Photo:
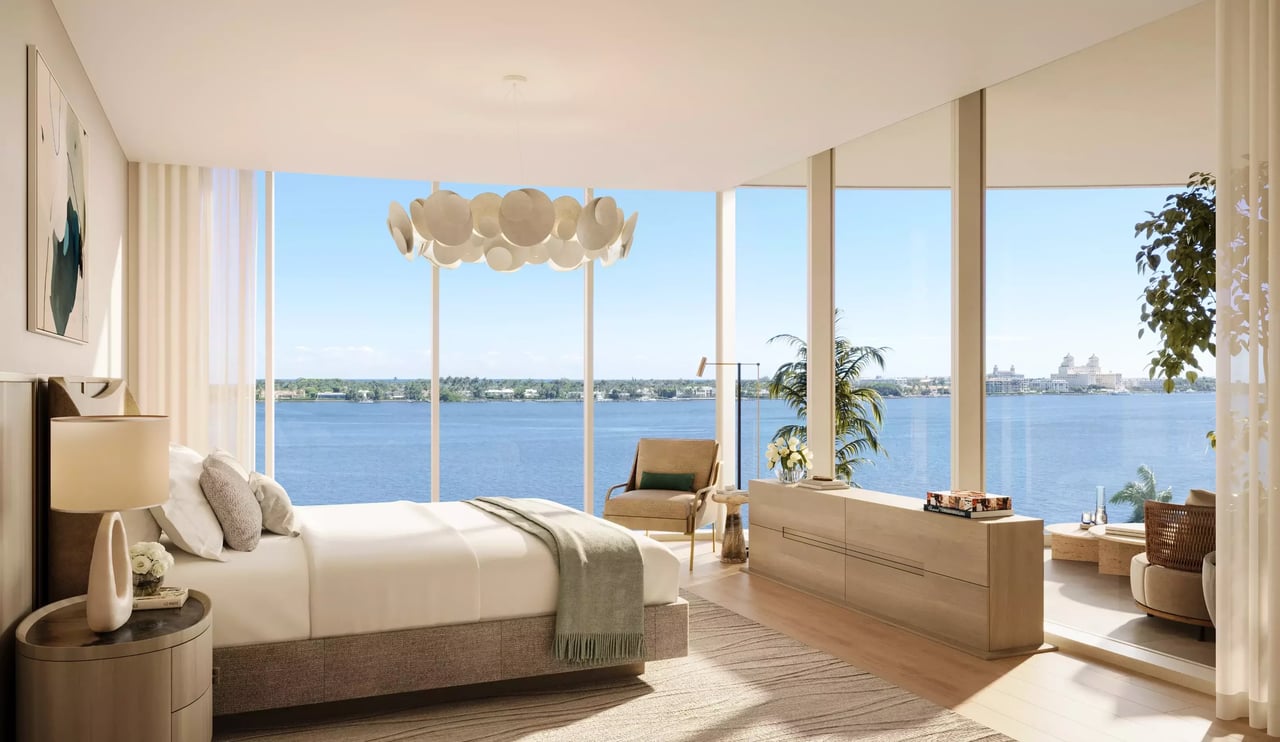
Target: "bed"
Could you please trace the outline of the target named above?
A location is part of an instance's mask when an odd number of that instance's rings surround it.
[[[552,652],[558,579],[552,553],[533,536],[463,502],[422,503],[402,502],[298,507],[300,537],[265,535],[252,553],[224,550],[225,562],[204,560],[170,546],[176,562],[165,582],[196,588],[211,596],[214,608],[214,713],[220,715],[579,671],[583,667],[555,659]],[[669,549],[646,537],[608,523],[636,540],[644,565],[645,661],[684,656],[687,652],[688,606],[678,595],[679,560]],[[84,592],[95,517],[47,511],[47,559],[39,560],[48,586],[45,602]],[[48,383],[48,416],[137,413],[126,388],[113,380],[53,379]],[[643,662],[616,666],[633,675],[643,671]]]

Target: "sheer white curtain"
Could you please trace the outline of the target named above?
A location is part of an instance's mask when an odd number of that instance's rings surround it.
[[[1270,420],[1280,420],[1280,382],[1273,391],[1269,371],[1280,370],[1280,343],[1271,338],[1269,288],[1280,285],[1280,259],[1271,260],[1268,224],[1278,202],[1269,165],[1270,154],[1280,152],[1280,0],[1217,0],[1217,42],[1219,97],[1219,154],[1217,196],[1217,476],[1218,502],[1216,543],[1217,711],[1225,719],[1248,717],[1250,725],[1280,735],[1280,472],[1271,471],[1271,461],[1280,461],[1280,435],[1269,435]]]
[[[130,344],[129,383],[143,412],[170,415],[173,439],[204,453],[216,447],[228,450],[250,467],[254,460],[254,315],[257,235],[253,172],[135,163],[130,166],[130,202],[129,289]]]

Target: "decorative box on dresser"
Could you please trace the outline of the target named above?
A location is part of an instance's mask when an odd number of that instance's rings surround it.
[[[989,519],[971,519],[923,511],[923,499],[856,489],[821,491],[764,479],[750,482],[751,520],[750,572],[848,606],[987,659],[1037,651],[1043,643],[1043,521],[1018,515]]]
[[[89,742],[208,742],[212,737],[212,612],[209,597],[192,589],[183,608],[135,611],[123,627],[101,636],[87,628],[83,595],[55,602],[31,614],[17,628],[19,742],[42,742],[46,740],[78,740]]]

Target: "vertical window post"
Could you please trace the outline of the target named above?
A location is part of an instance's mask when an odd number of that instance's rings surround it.
[[[716,192],[716,361],[721,363],[738,361],[735,348],[736,274],[736,190]],[[738,481],[739,473],[734,465],[741,442],[737,437],[738,422],[735,402],[739,390],[734,388],[737,370],[730,366],[720,365],[716,367],[715,428],[721,451],[721,482],[741,489],[747,483]]]
[[[430,411],[431,417],[430,474],[431,502],[440,501],[440,354],[440,268],[432,263],[431,270],[432,322],[431,357]],[[431,190],[434,195],[439,189],[439,181],[432,181]]]
[[[274,318],[275,260],[274,171],[265,171],[264,176],[265,208],[264,221],[265,240],[264,247],[264,356],[264,473],[269,477],[275,478],[275,425]]]
[[[981,90],[958,99],[953,105],[952,134],[952,278],[951,441],[951,488],[958,490],[985,490],[985,190],[985,95]]]
[[[809,158],[807,186],[808,234],[808,254],[807,267],[808,299],[807,414],[806,425],[808,444],[812,452],[812,475],[835,477],[835,330],[834,281],[834,198],[833,150],[826,150]]]
[[[584,285],[583,386],[583,457],[584,511],[594,515],[594,315],[594,260],[587,260],[584,270]],[[583,204],[588,202],[594,197],[592,188],[585,188]]]

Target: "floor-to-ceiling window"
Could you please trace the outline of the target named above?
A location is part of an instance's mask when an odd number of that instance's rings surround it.
[[[760,476],[772,476],[763,450],[783,426],[798,423],[797,412],[784,399],[768,397],[770,380],[782,366],[797,360],[799,347],[789,336],[804,341],[807,335],[806,284],[807,236],[806,191],[801,183],[787,187],[743,187],[736,192],[736,248],[735,345],[737,358],[731,360],[744,362],[743,407],[741,445],[744,481]],[[757,363],[761,380],[756,384]]]
[[[595,425],[594,448],[595,511],[602,513],[607,488],[627,480],[639,438],[711,438],[715,436],[714,370],[701,379],[695,377],[700,357],[715,358],[715,195],[707,192],[673,192],[597,190],[596,196],[612,196],[626,213],[639,212],[634,249],[626,259],[607,267],[595,267]]]
[[[1129,558],[1146,548],[1142,532],[1120,547],[1118,523],[1141,520],[1147,499],[1183,504],[1192,488],[1214,489],[1215,455],[1205,435],[1215,426],[1213,359],[1201,356],[1202,373],[1192,384],[1181,378],[1171,394],[1148,372],[1159,340],[1143,322],[1143,294],[1154,271],[1136,262],[1146,235],[1135,235],[1135,225],[1164,210],[1166,196],[1181,189],[1192,172],[1211,169],[1216,158],[1213,125],[1212,34],[1193,32],[1213,25],[1203,6],[1062,59],[986,90],[986,453],[986,490],[1012,496],[1016,511],[1044,519],[1055,541],[1098,546],[1099,559],[1062,549],[1045,552],[1045,617],[1049,623],[1212,665],[1213,642],[1200,640],[1196,627],[1147,615],[1135,605]],[[1183,113],[1174,117],[1148,103],[1152,79],[1178,79]],[[1098,527],[1090,537],[1078,524],[1093,517],[1101,504],[1111,527]],[[1203,600],[1197,577],[1184,601]]]
[[[928,491],[950,488],[951,206],[948,181],[950,105],[946,105],[876,132],[835,149],[835,225],[838,395],[852,413],[837,442],[837,464],[846,464],[854,482],[864,488],[921,497]]]
[[[297,504],[311,504],[429,498],[430,406],[423,401],[430,375],[430,270],[425,260],[407,265],[388,240],[384,222],[388,201],[407,202],[430,188],[424,183],[290,174],[275,174],[275,212],[275,475]],[[264,446],[263,416],[266,388],[258,405],[259,447]]]
[[[575,507],[582,507],[583,425],[581,396],[583,373],[583,303],[582,270],[555,271],[550,263],[530,264],[510,273],[497,272],[483,263],[463,263],[454,269],[442,270],[440,279],[441,369],[440,450],[441,472],[440,500],[461,500],[497,492],[514,497],[542,497]],[[505,195],[515,187],[462,184],[440,184],[470,199],[485,191]],[[543,189],[551,199],[567,196],[582,200],[582,190]]]

